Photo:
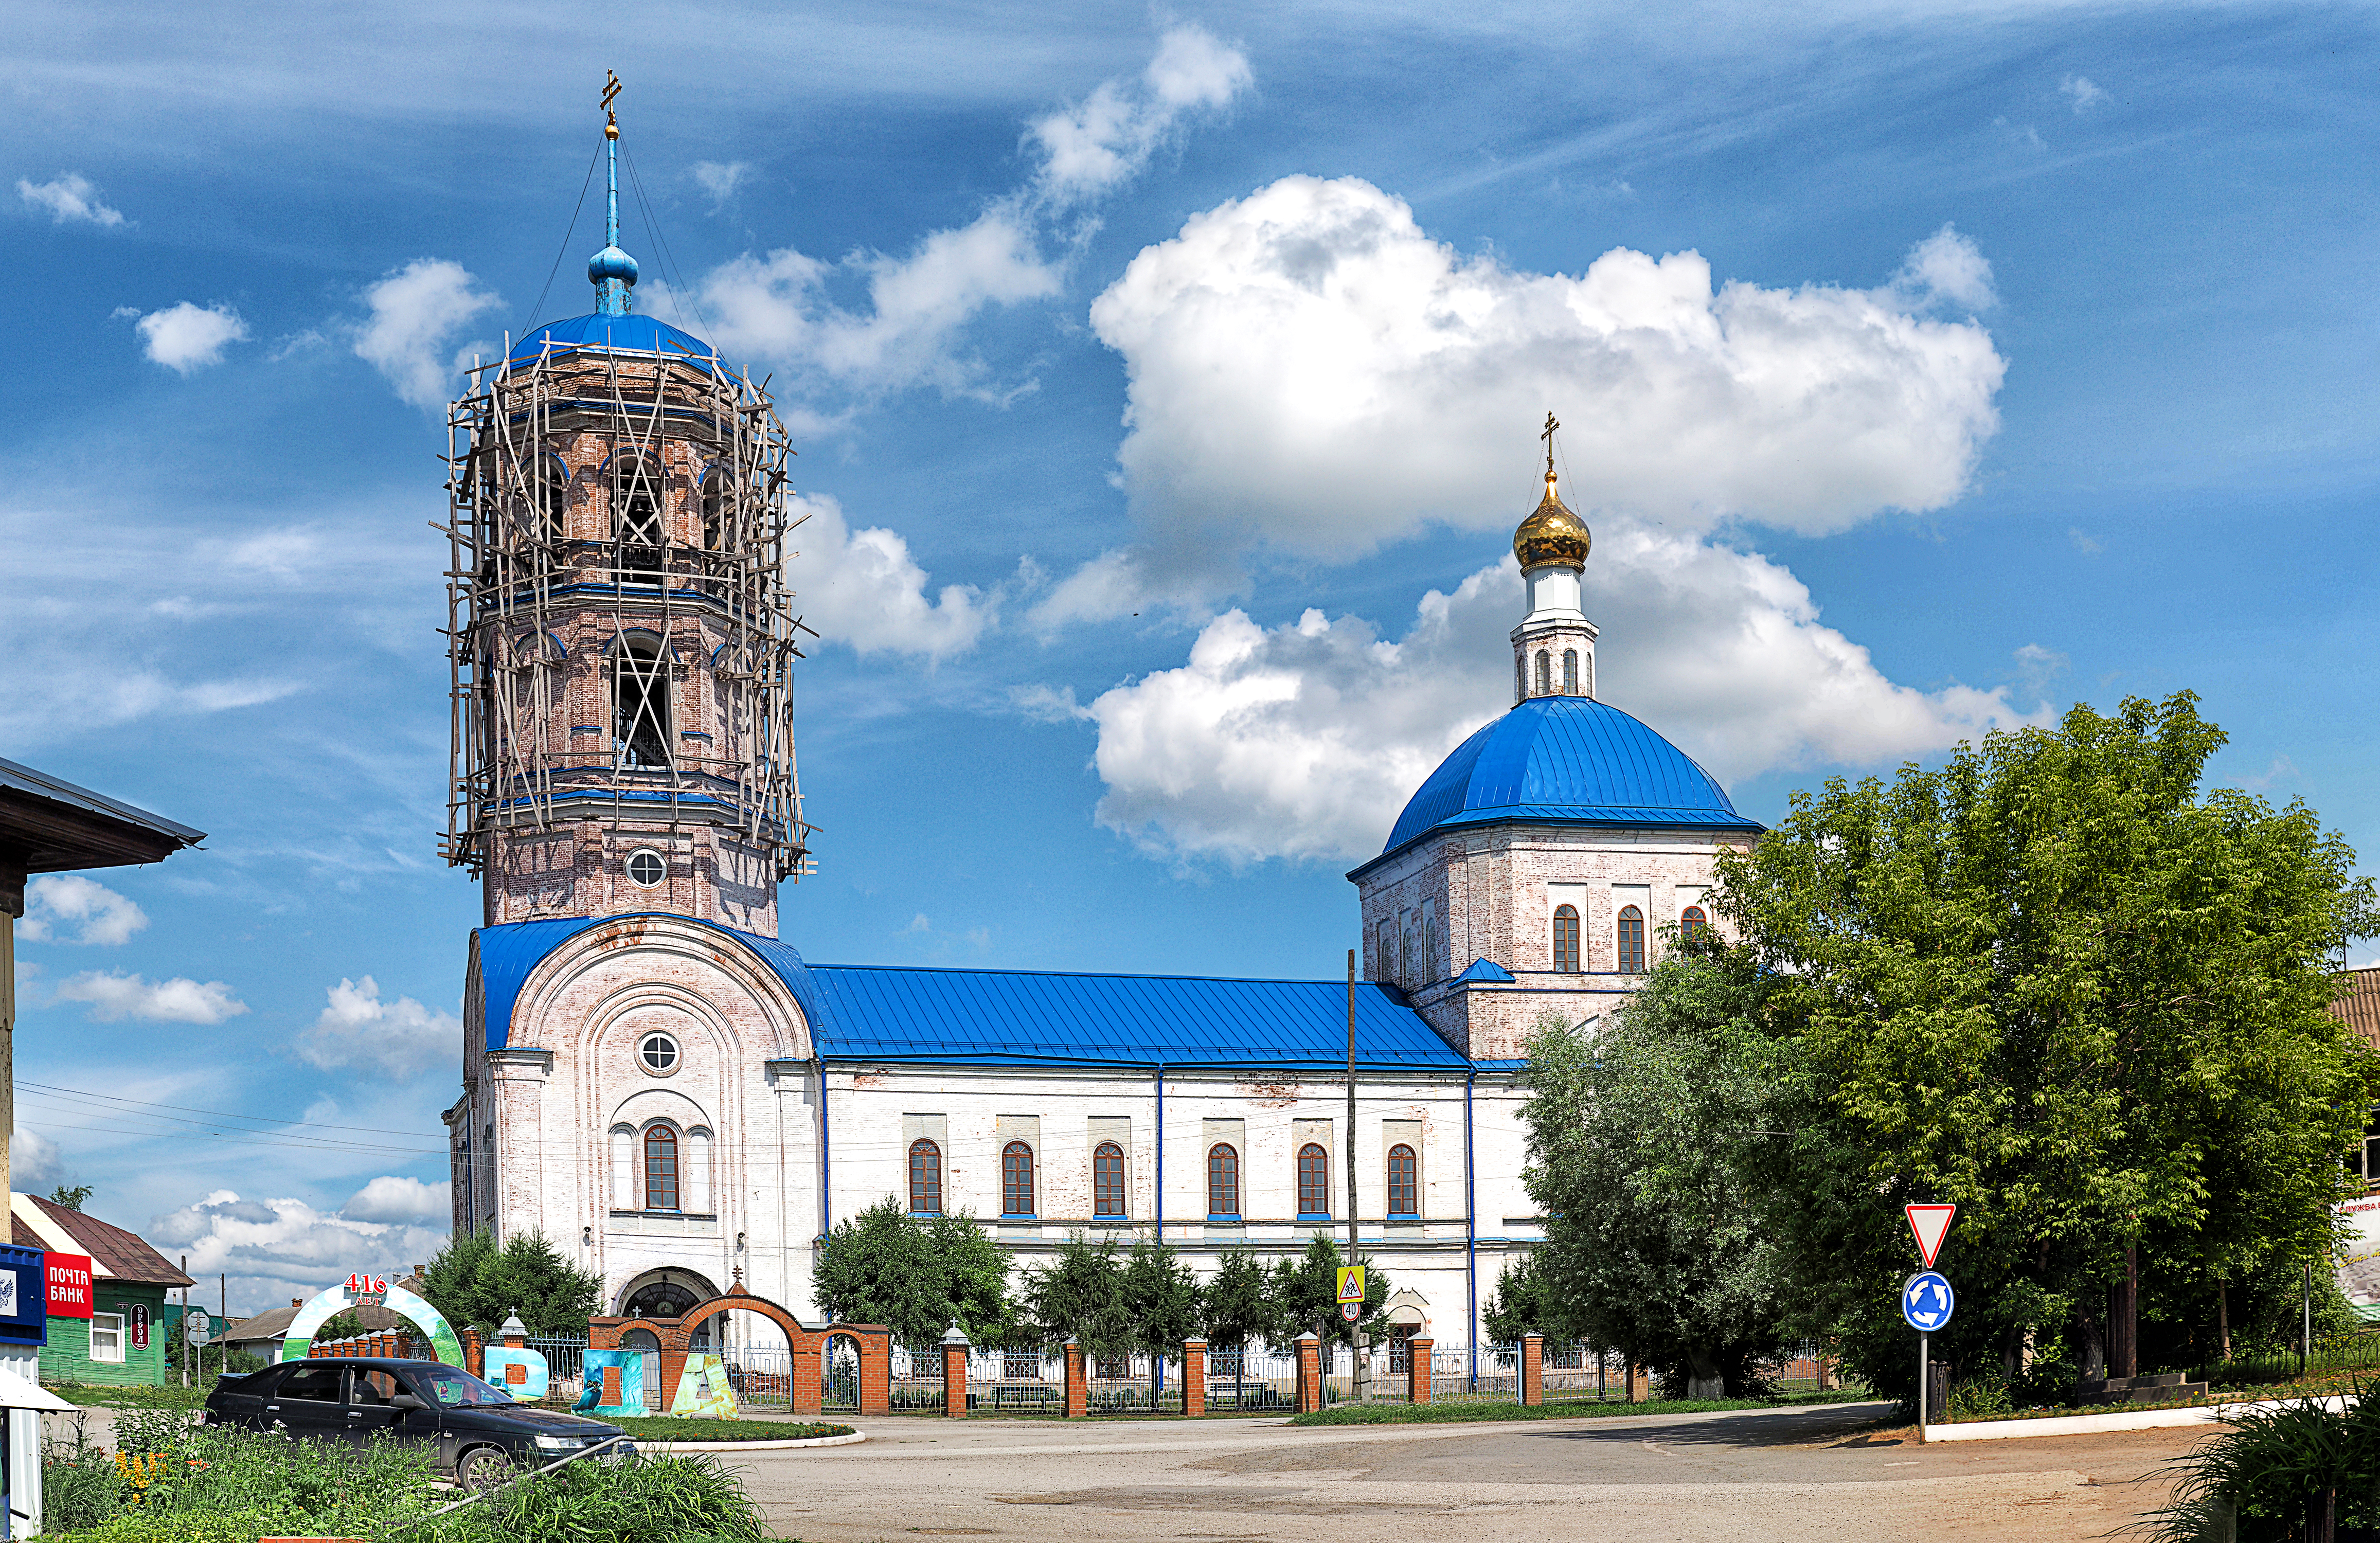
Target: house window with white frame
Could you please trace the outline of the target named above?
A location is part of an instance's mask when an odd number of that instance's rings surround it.
[[[120,1364],[125,1361],[125,1317],[121,1314],[94,1312],[90,1321],[90,1359],[94,1362]]]

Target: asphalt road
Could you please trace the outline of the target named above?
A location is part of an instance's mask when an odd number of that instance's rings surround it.
[[[1500,1424],[1300,1428],[1269,1421],[1060,1423],[884,1419],[863,1423],[870,1440],[852,1447],[741,1455],[736,1461],[777,1534],[812,1543],[882,1543],[932,1537],[1314,1543],[1390,1538],[1426,1543],[1535,1543],[1550,1538],[1823,1540],[1827,1543],[2100,1537],[2164,1501],[2168,1481],[2155,1473],[2210,1434],[2206,1428],[2106,1436],[1917,1446],[1906,1432],[1875,1429],[1886,1405],[1852,1405],[1804,1410]]]

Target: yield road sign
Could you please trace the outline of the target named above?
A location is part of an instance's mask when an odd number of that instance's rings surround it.
[[[1949,1282],[1939,1273],[1926,1270],[1907,1278],[1901,1292],[1901,1309],[1906,1322],[1914,1330],[1928,1334],[1941,1330],[1952,1318],[1955,1306],[1955,1296]]]
[[[1930,1270],[1935,1264],[1940,1245],[1957,1209],[1954,1204],[1912,1204],[1904,1207],[1905,1215],[1920,1251],[1925,1268]]]
[[[1362,1265],[1338,1266],[1336,1272],[1336,1300],[1342,1304],[1362,1304],[1366,1296],[1366,1267]]]

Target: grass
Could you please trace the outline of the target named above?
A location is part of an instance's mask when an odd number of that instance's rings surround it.
[[[73,1403],[88,1407],[188,1410],[201,1407],[212,1385],[212,1378],[206,1387],[194,1386],[187,1390],[177,1386],[45,1384],[46,1390]]]
[[[820,1422],[800,1423],[773,1419],[748,1419],[728,1420],[652,1415],[612,1420],[637,1441],[698,1443],[711,1441],[790,1440],[853,1434],[853,1428],[845,1424]]]
[[[1368,1425],[1616,1417],[1767,1409],[1873,1401],[1875,1395],[1864,1390],[1840,1390],[1761,1399],[1670,1400],[1632,1403],[1593,1401],[1552,1403],[1533,1406],[1500,1403],[1343,1404],[1291,1417],[1287,1423],[1297,1426]]]

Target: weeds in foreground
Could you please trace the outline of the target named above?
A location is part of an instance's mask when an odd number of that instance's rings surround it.
[[[2233,1428],[2203,1445],[2168,1471],[2179,1475],[2173,1502],[2137,1525],[2156,1543],[2198,1543],[2199,1539],[2262,1543],[2380,1531],[2380,1383],[2359,1386],[2341,1413],[2334,1414],[2319,1399],[2304,1398],[2277,1410],[2242,1415],[2230,1422]]]

